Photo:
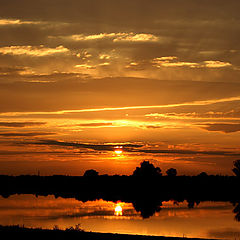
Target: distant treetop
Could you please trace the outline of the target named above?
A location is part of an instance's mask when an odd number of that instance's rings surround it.
[[[209,175],[205,172],[201,172],[201,173],[197,175],[200,177],[207,177]]]
[[[154,165],[148,161],[143,161],[140,165],[140,167],[138,167],[134,170],[133,175],[133,176],[146,177],[151,177],[162,176],[161,169],[158,167],[154,167]]]
[[[91,170],[86,170],[83,176],[86,177],[94,177],[98,176],[98,172],[96,170],[90,169]]]
[[[177,174],[177,170],[174,168],[169,168],[166,172],[167,176],[171,177],[175,177]]]
[[[237,177],[240,177],[240,160],[237,160],[233,162],[234,168],[232,170]]]

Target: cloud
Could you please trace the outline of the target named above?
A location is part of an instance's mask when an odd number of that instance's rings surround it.
[[[159,37],[149,33],[132,33],[134,32],[127,33],[121,32],[123,33],[102,33],[91,35],[78,34],[69,36],[63,36],[57,37],[51,36],[48,38],[62,38],[67,40],[78,41],[91,41],[108,39],[114,42],[157,42],[159,41]]]
[[[237,123],[215,123],[211,124],[204,124],[204,127],[201,128],[208,130],[209,131],[215,131],[227,133],[231,133],[240,131],[240,125],[239,123],[235,124]]]
[[[120,35],[120,33],[116,34],[118,33],[99,33],[101,34],[89,35],[80,34],[78,35],[74,35],[61,37],[59,38],[63,38],[75,41],[87,41],[103,39],[110,38],[110,39],[116,37],[118,35]]]
[[[184,66],[191,67],[195,67],[199,65],[198,63],[191,62],[187,62],[177,61],[178,57],[174,56],[166,56],[164,57],[159,57],[155,58],[152,60],[153,64],[157,67],[186,67]]]
[[[1,47],[0,50],[0,54],[7,55],[25,55],[37,57],[41,57],[51,55],[65,53],[69,52],[69,49],[66,48],[62,46],[59,46],[55,48],[50,48],[42,46],[11,46],[7,47]]]
[[[23,21],[19,19],[0,19],[0,26],[13,25],[18,25],[33,24],[39,24],[42,22],[34,21]]]
[[[197,155],[230,156],[240,156],[240,153],[238,153],[227,151],[196,151],[192,150],[176,149],[143,149],[144,145],[136,144],[92,144],[82,143],[72,142],[68,142],[53,140],[39,140],[41,141],[33,142],[19,142],[19,144],[36,145],[60,146],[67,147],[82,148],[91,149],[97,151],[114,151],[117,147],[121,147],[121,148],[124,152],[137,153],[159,154],[171,154],[190,155]]]
[[[213,104],[224,105],[224,111],[228,111],[232,109],[238,109],[240,98],[239,94],[240,90],[240,83],[234,83],[205,82],[195,81],[160,81],[155,79],[143,78],[116,77],[95,79],[85,75],[74,73],[57,73],[48,75],[36,75],[14,77],[14,80],[5,81],[0,84],[0,102],[5,102],[1,106],[0,113],[0,117],[13,116],[25,116],[30,115],[35,116],[39,115],[47,117],[65,115],[71,116],[82,115],[89,113],[100,113],[114,111],[118,112],[130,110],[142,110],[152,112],[158,111],[157,109],[170,112],[169,108],[189,108],[183,111],[194,111],[207,106],[205,111],[212,111],[217,110],[217,105],[210,105]],[[100,115],[98,119],[102,119]]]
[[[144,127],[151,129],[156,129],[163,128],[163,126],[153,125],[148,125]]]
[[[233,65],[228,62],[214,61],[204,61],[205,66],[208,68],[219,68],[232,66]]]
[[[155,36],[152,34],[142,34],[144,33],[137,34],[131,33],[129,34],[121,35],[113,40],[115,42],[123,41],[128,42],[157,42],[159,41],[159,37]]]
[[[6,151],[0,150],[0,155],[4,156],[3,155],[9,156],[7,155],[29,155],[44,154],[66,154],[66,152],[56,151],[30,151],[32,150],[28,151]]]
[[[83,127],[87,127],[88,129],[88,127],[92,128],[101,127],[113,126],[113,124],[109,122],[107,123],[103,123],[99,122],[97,123],[92,123],[78,124],[75,126]]]
[[[80,65],[75,65],[76,68],[91,69],[96,69],[96,66],[94,66],[87,64],[78,64]]]
[[[94,108],[90,108],[75,110],[63,110],[51,112],[8,112],[0,113],[0,116],[14,116],[35,115],[47,115],[52,114],[59,115],[71,113],[76,113],[97,112],[110,111],[129,110],[150,109],[157,109],[172,108],[188,106],[205,106],[214,104],[219,103],[224,103],[236,101],[240,101],[240,96],[236,96],[238,97],[233,97],[218,99],[212,99],[199,101],[195,101],[182,103],[171,104],[161,105],[152,105],[136,106],[118,107],[114,107]]]
[[[163,57],[158,57],[153,60],[157,62],[160,61],[161,62],[162,61],[166,61],[175,60],[179,58],[175,56],[165,56]]]
[[[221,112],[217,111],[199,112],[182,112],[180,113],[176,112],[156,113],[151,113],[145,114],[145,117],[149,118],[162,119],[201,119],[199,120],[206,119],[211,119],[219,120],[223,119],[228,120],[240,120],[240,112],[235,110],[229,110],[231,111]]]
[[[134,152],[156,154],[171,154],[196,155],[201,155],[226,156],[240,156],[240,153],[237,153],[225,151],[199,151],[189,150],[179,149],[181,150],[175,149],[170,149],[172,150],[166,149],[168,150],[160,149],[136,149],[138,150],[132,149],[127,150],[130,152]]]
[[[27,142],[24,144],[33,144],[40,145],[59,146],[72,147],[81,148],[85,148],[94,150],[99,151],[115,151],[113,150],[117,147],[121,147],[124,151],[131,148],[137,148],[142,147],[142,145],[134,144],[89,144],[73,142],[67,142],[52,140],[40,140],[42,141],[34,142]]]
[[[23,132],[25,133],[11,132],[7,132],[9,133],[0,133],[0,136],[5,137],[32,137],[36,136],[49,135],[53,135],[57,133],[45,132],[25,132],[27,133]]]
[[[47,123],[43,122],[0,122],[0,126],[7,127],[26,127],[38,125],[43,125]]]
[[[169,62],[165,61],[167,62],[162,62],[160,65],[164,67],[185,67],[183,66],[191,67],[195,67],[199,65],[198,63],[188,62]]]
[[[200,68],[220,68],[232,66],[233,65],[228,62],[216,61],[211,60],[200,62],[192,62],[178,61],[178,57],[174,56],[168,56],[164,57],[158,57],[153,59],[152,62],[156,67],[181,67]]]
[[[11,75],[12,76],[19,76],[19,75],[21,72],[26,71],[26,68],[22,67],[0,67],[0,76],[2,77]]]

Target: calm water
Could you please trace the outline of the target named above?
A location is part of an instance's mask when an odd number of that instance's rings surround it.
[[[72,199],[55,198],[54,196],[43,197],[43,196],[36,197],[33,195],[13,195],[6,199],[0,196],[0,225],[10,225],[15,224],[24,225],[28,227],[34,227],[53,228],[55,225],[62,229],[79,224],[86,231],[108,232],[121,233],[153,235],[187,237],[194,237],[232,239],[240,239],[240,222],[235,221],[233,210],[233,204],[225,202],[202,202],[193,209],[188,209],[186,201],[177,205],[172,202],[164,202],[161,211],[147,219],[142,219],[141,215],[135,210],[131,203],[114,203],[101,200],[95,201],[82,202]]]

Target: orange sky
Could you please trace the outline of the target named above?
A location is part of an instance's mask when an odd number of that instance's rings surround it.
[[[39,171],[44,175],[57,174],[82,175],[86,169],[94,168],[102,174],[131,174],[140,161],[149,160],[164,171],[170,167],[176,167],[180,174],[197,174],[203,171],[215,174],[231,174],[232,162],[240,158],[240,81],[239,29],[240,21],[238,10],[240,3],[234,0],[204,0],[162,1],[152,0],[110,1],[58,0],[33,2],[26,0],[10,0],[1,4],[0,17],[0,174],[35,174]],[[114,145],[119,146],[123,145],[123,154],[115,154]]]

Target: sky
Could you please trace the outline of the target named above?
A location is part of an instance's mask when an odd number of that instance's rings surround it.
[[[240,159],[240,47],[239,43],[240,31],[239,0],[170,0],[114,0],[41,0],[37,1],[23,0],[0,1],[0,174],[34,174],[49,175],[56,174],[81,175],[88,169],[95,169],[101,174],[131,174],[142,161],[146,160],[161,168],[163,173],[170,167],[176,168],[179,174],[194,175],[204,171],[210,174],[231,175],[234,160]]]

